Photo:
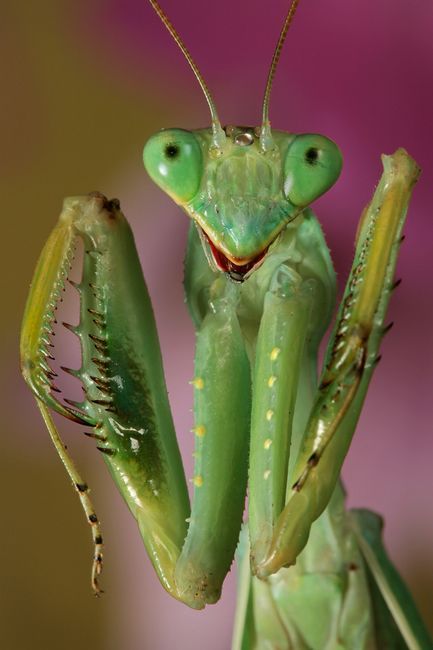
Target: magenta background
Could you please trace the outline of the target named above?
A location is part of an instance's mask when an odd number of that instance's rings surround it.
[[[373,380],[368,400],[343,472],[351,505],[371,507],[386,516],[386,539],[392,555],[413,590],[426,616],[433,616],[431,601],[432,497],[432,452],[433,320],[431,268],[432,244],[431,203],[433,148],[433,4],[428,0],[369,0],[360,1],[314,0],[301,3],[277,72],[271,103],[271,120],[274,127],[297,132],[321,132],[338,141],[346,163],[339,184],[316,205],[342,283],[348,272],[358,218],[380,175],[379,155],[404,145],[424,169],[412,203],[398,270],[404,281],[392,300],[391,318],[396,324],[382,346],[383,358]],[[181,279],[187,220],[146,178],[140,163],[142,144],[155,129],[172,126],[195,128],[208,124],[207,106],[185,62],[144,0],[94,1],[67,3],[51,25],[37,24],[36,29],[56,29],[99,82],[109,83],[114,95],[142,107],[142,142],[129,142],[119,159],[118,151],[112,151],[112,167],[104,177],[95,176],[102,192],[119,197],[135,231],[160,330],[169,390],[182,445],[188,455],[187,472],[191,475],[189,452],[193,332],[183,304]],[[92,486],[107,541],[107,593],[98,605],[98,617],[102,616],[99,644],[105,650],[164,650],[168,648],[222,650],[229,648],[234,599],[233,578],[229,578],[221,603],[199,614],[168,598],[154,577],[135,527],[103,471],[92,469],[97,455],[79,441],[78,459]],[[268,65],[287,4],[285,0],[212,2],[164,0],[164,7],[184,38],[212,90],[223,123],[257,124]],[[6,409],[18,421],[22,437],[10,441],[21,454],[22,444],[39,460],[39,445],[46,445],[49,464],[57,463],[35,417],[31,400],[16,375],[15,340],[19,317],[12,315],[4,356]],[[72,627],[75,607],[88,607],[87,563],[76,577],[81,599],[69,603]],[[77,128],[76,148],[98,161],[91,141],[81,142]],[[87,186],[77,187],[72,178],[69,193],[84,193],[95,188],[95,180],[89,177]],[[41,246],[38,239],[26,260],[28,278]],[[27,606],[43,596],[32,592],[32,576],[24,586]],[[41,187],[40,200],[57,193],[57,187]],[[111,128],[122,131],[125,119],[121,110]],[[59,469],[53,480],[54,491],[65,481]],[[58,647],[48,633],[42,648]],[[71,93],[70,103],[92,101]],[[89,543],[84,530],[75,544]],[[19,510],[11,524],[21,528]],[[76,526],[86,526],[78,514]],[[9,442],[5,426],[6,457]],[[63,507],[73,507],[73,497]],[[104,135],[110,143],[110,129]]]

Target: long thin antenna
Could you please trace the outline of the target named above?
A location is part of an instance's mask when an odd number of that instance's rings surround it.
[[[273,144],[270,126],[269,115],[269,103],[272,86],[276,70],[287,34],[300,0],[292,0],[282,27],[274,53],[269,71],[264,95],[262,113],[262,123],[260,140],[263,150],[268,150],[273,148]]]
[[[205,81],[186,46],[166,14],[162,9],[157,0],[149,0],[151,5],[167,29],[185,57],[200,85],[209,106],[212,121],[212,125],[214,144],[217,148],[221,148],[226,138],[225,134],[221,126],[214,101]]]

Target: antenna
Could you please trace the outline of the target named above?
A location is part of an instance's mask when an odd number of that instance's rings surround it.
[[[220,123],[214,101],[203,77],[200,72],[191,55],[180,36],[159,4],[156,0],[148,0],[162,22],[167,29],[178,46],[189,64],[196,78],[199,83],[207,101],[210,110],[212,123],[213,139],[214,146],[218,149],[221,149],[225,141],[226,137]]]
[[[263,151],[271,150],[273,147],[273,143],[269,118],[269,103],[272,86],[276,70],[287,34],[300,0],[292,0],[289,7],[288,12],[284,21],[274,53],[269,71],[264,95],[262,113],[262,120],[260,140]]]

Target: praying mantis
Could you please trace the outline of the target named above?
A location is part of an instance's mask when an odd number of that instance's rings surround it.
[[[319,225],[307,206],[336,180],[342,163],[336,145],[321,136],[284,134],[270,129],[267,113],[274,66],[271,70],[261,128],[221,127],[211,99],[212,128],[190,133],[180,130],[163,131],[147,143],[144,156],[149,173],[193,219],[186,265],[186,285],[189,307],[198,332],[194,383],[197,447],[193,505],[191,513],[168,407],[152,314],[130,232],[117,203],[98,195],[69,199],[40,259],[22,328],[22,367],[56,445],[79,493],[94,533],[95,553],[93,580],[95,590],[102,559],[102,538],[85,483],[78,476],[55,430],[48,408],[87,425],[140,527],[144,542],[165,589],[196,609],[217,599],[238,540],[249,468],[249,525],[251,549],[245,532],[240,545],[241,578],[234,647],[355,647],[353,639],[362,639],[358,647],[385,647],[381,635],[374,641],[376,614],[367,580],[371,573],[397,601],[388,605],[402,630],[388,634],[403,635],[409,647],[430,647],[418,622],[406,621],[400,585],[384,559],[377,567],[377,520],[366,515],[345,514],[338,477],[376,361],[404,215],[418,168],[402,150],[385,159],[385,175],[361,222],[354,265],[318,389],[316,379],[317,346],[334,309],[335,277]],[[51,371],[47,358],[53,310],[66,277],[76,236],[84,241],[86,250],[83,278],[78,288],[81,298],[80,324],[75,330],[82,344],[83,362],[76,374],[85,388],[86,400],[79,404],[63,404],[53,396]],[[325,619],[312,626],[306,613],[312,600]],[[296,6],[294,2],[282,30],[287,29]],[[393,629],[386,609],[384,628]]]

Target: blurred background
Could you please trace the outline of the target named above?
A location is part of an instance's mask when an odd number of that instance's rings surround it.
[[[0,103],[1,157],[1,253],[1,424],[0,647],[6,650],[91,648],[95,650],[229,649],[234,605],[234,575],[228,578],[221,602],[199,614],[170,599],[155,579],[135,525],[107,475],[102,459],[77,425],[61,424],[68,446],[91,489],[106,540],[102,599],[93,598],[89,584],[91,553],[90,534],[76,498],[18,370],[18,335],[26,296],[37,257],[59,213],[63,197],[96,190],[118,197],[134,229],[160,332],[168,384],[188,476],[192,473],[190,421],[193,333],[183,302],[182,265],[188,219],[146,178],[141,161],[142,146],[151,133],[163,127],[198,128],[210,123],[206,104],[188,66],[145,0],[50,0],[22,3],[1,2],[0,57],[2,98]],[[358,218],[380,175],[380,154],[404,145],[424,169],[411,206],[398,271],[404,282],[393,297],[390,318],[396,325],[383,343],[383,354],[343,473],[351,505],[368,507],[386,515],[385,535],[390,554],[408,583],[425,618],[432,621],[432,438],[433,334],[432,278],[433,46],[433,5],[430,0],[352,0],[311,0],[300,4],[276,77],[270,108],[273,127],[298,132],[320,132],[338,141],[346,162],[340,182],[316,207],[342,284],[350,266]],[[164,0],[164,7],[185,40],[213,92],[223,123],[258,124],[267,69],[287,6],[286,0],[221,0],[205,3],[194,0]]]

